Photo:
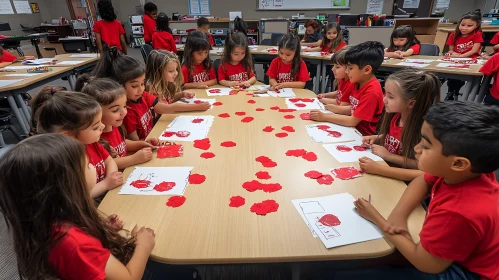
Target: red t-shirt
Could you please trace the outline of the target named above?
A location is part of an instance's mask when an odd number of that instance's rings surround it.
[[[494,45],[499,44],[499,32],[497,33],[496,33],[490,42],[490,44]],[[498,52],[497,50],[493,52]]]
[[[187,66],[185,65],[182,66],[182,72],[184,79],[184,83],[196,83],[209,81],[217,78],[216,77],[216,76],[214,67],[212,67],[208,70],[206,70],[203,64],[198,64],[200,65],[193,65],[193,73],[192,77],[189,77],[189,70]]]
[[[412,49],[413,50],[413,54],[411,55],[418,55],[420,53],[420,49],[421,45],[419,44],[415,44],[413,45],[408,49]],[[390,49],[385,50],[388,52],[394,52],[394,50]]]
[[[112,21],[100,20],[94,23],[93,32],[101,34],[101,39],[103,43],[107,43],[109,47],[115,46],[122,50],[120,39],[120,35],[125,34],[125,32],[120,22],[116,20]]]
[[[361,88],[357,89],[358,85],[356,84],[350,96],[351,111],[351,115],[357,118],[361,119],[361,122],[355,127],[364,135],[371,135],[375,132],[377,123],[381,116],[384,106],[383,98],[384,98],[381,86],[378,80],[374,77]]]
[[[157,31],[153,33],[152,38],[152,44],[155,50],[156,49],[162,49],[167,50],[174,53],[177,53],[177,50],[175,42],[173,36],[170,32],[164,31]]]
[[[113,150],[117,153],[116,157],[123,157],[127,156],[126,143],[122,136],[118,127],[113,127],[111,131],[109,132],[103,132],[100,137],[108,141]]]
[[[248,80],[253,77],[254,77],[254,74],[252,69],[244,69],[244,67],[242,63],[238,63],[237,65],[234,65],[230,63],[223,63],[225,64],[219,66],[218,71],[218,80],[222,80],[235,81],[243,82]]]
[[[495,56],[490,57],[488,61],[480,68],[479,72],[481,72],[486,75],[490,75],[494,74],[494,82],[490,90],[490,93],[492,97],[499,100],[499,56],[497,55],[493,55]]]
[[[156,25],[156,21],[149,16],[145,14],[143,17],[144,38],[144,41],[147,43],[151,42],[153,37],[153,33],[155,32],[157,27]]]
[[[106,175],[106,171],[105,160],[109,157],[109,153],[108,152],[103,146],[98,143],[94,143],[90,144],[86,144],[86,154],[90,163],[96,168],[97,178],[97,183],[101,182],[105,177]]]
[[[300,81],[301,82],[306,82],[310,80],[310,78],[307,67],[304,61],[302,60],[299,70],[295,78],[291,77],[291,72],[293,64],[284,64],[278,56],[277,58],[273,59],[269,68],[266,74],[271,78],[276,79],[277,83],[290,82]]]
[[[325,45],[323,46],[321,51],[324,52],[336,53],[339,50],[348,45],[346,43],[345,41],[341,41],[341,42],[336,49],[332,50],[331,52],[329,51],[331,46],[329,45]]]
[[[448,38],[446,45],[453,45],[454,47],[454,52],[461,54],[471,51],[475,43],[482,43],[484,42],[483,38],[482,33],[481,31],[476,31],[466,36],[468,37],[463,37],[461,36],[457,39],[455,45],[453,41],[454,40],[455,32],[452,32]],[[470,58],[475,58],[479,56],[480,54],[480,49],[478,52],[470,56]]]
[[[0,60],[0,63],[7,62],[15,62],[17,58],[15,55],[13,55],[6,50],[3,50],[3,55]]]
[[[350,82],[349,79],[342,79],[339,81],[337,93],[336,97],[337,105],[340,105],[342,101],[343,102],[349,102],[349,98],[351,94],[355,87],[355,84]]]
[[[390,153],[398,155],[402,155],[402,146],[401,137],[403,129],[403,127],[397,126],[397,123],[401,116],[399,112],[393,116],[393,117],[390,123],[389,131],[385,137],[384,144],[384,146]]]
[[[138,139],[145,139],[152,129],[153,127],[153,116],[151,110],[158,102],[158,98],[144,91],[142,96],[135,102],[128,99],[127,104],[128,112],[124,119],[123,123],[128,134],[137,131]]]
[[[211,46],[214,47],[215,45],[215,41],[211,33],[206,33],[207,36],[209,40]]]
[[[478,177],[458,184],[446,185],[444,179],[427,174],[424,177],[428,185],[432,186],[431,193],[431,202],[420,235],[420,242],[423,248],[434,256],[452,261],[470,271],[480,275],[482,279],[499,279],[499,267],[498,263],[499,249],[499,186],[493,173],[488,174],[482,174]]]
[[[49,263],[54,269],[60,279],[66,279],[91,280],[100,279],[104,280],[106,277],[105,268],[111,254],[110,250],[104,247],[100,241],[84,232],[75,226],[71,226],[64,237],[50,249],[49,258]],[[61,230],[56,230],[53,236],[56,236]]]

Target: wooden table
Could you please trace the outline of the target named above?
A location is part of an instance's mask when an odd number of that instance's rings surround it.
[[[326,173],[328,168],[353,165],[358,167],[358,163],[340,164],[319,144],[314,142],[306,133],[305,126],[314,122],[300,120],[299,114],[305,112],[281,113],[268,108],[277,105],[285,109],[285,100],[280,98],[250,97],[241,93],[234,96],[216,97],[223,105],[201,113],[184,113],[184,115],[214,115],[215,119],[208,135],[211,141],[210,151],[217,155],[211,159],[200,158],[200,154],[205,151],[193,148],[193,142],[182,142],[184,149],[184,157],[171,159],[157,159],[155,153],[151,161],[140,166],[194,166],[192,173],[206,174],[207,180],[201,185],[189,185],[184,195],[187,199],[184,205],[178,208],[166,207],[167,196],[118,195],[119,188],[109,191],[98,209],[108,214],[117,213],[125,223],[125,229],[131,230],[136,224],[153,228],[156,234],[156,245],[151,255],[151,259],[170,264],[217,264],[240,263],[295,262],[327,260],[342,260],[375,258],[391,254],[396,249],[385,238],[326,250],[319,238],[314,238],[292,203],[293,199],[315,197],[347,192],[356,197],[367,197],[371,194],[373,203],[383,216],[387,217],[407,187],[402,181],[371,175],[347,181],[336,179],[331,186],[319,185],[302,174],[313,169]],[[268,171],[272,177],[268,182],[279,182],[284,187],[275,193],[249,192],[242,188],[243,182],[257,179],[254,174],[259,171]],[[251,205],[266,199],[275,199],[280,205],[277,212],[262,217],[250,212]],[[421,206],[409,218],[409,230],[417,243],[425,215]],[[304,159],[284,156],[287,150],[302,148],[316,153],[319,159],[315,162],[309,162]],[[149,137],[158,137],[177,114],[162,115]],[[279,164],[274,168],[264,168],[254,159],[262,155],[268,156]],[[246,199],[246,204],[239,208],[228,207],[230,197],[240,195]],[[286,138],[278,138],[274,136],[285,125],[293,126],[297,130]],[[256,119],[250,123],[240,123],[242,117],[234,115],[235,111],[243,111]],[[293,90],[298,97],[315,97],[314,93],[303,89]],[[220,142],[231,140],[237,143],[237,147],[229,148],[220,147]],[[277,129],[272,133],[266,133],[261,130],[269,124]],[[206,98],[205,90],[193,90],[199,98]],[[217,116],[221,113],[229,113],[231,117],[223,120]],[[124,170],[124,179],[129,176],[133,167]],[[297,118],[289,120],[282,117],[287,114],[293,114]],[[257,104],[247,104],[248,99],[255,99]],[[258,107],[266,109],[262,112],[255,112]]]
[[[81,63],[72,65],[64,65],[56,64],[52,66],[56,67],[60,67],[71,66],[73,69],[73,74],[68,77],[68,81],[70,85],[73,90],[75,85],[77,76],[79,72],[87,69],[92,68],[96,65],[100,58],[99,54],[96,55],[96,57],[91,58],[73,57],[70,56],[74,55],[79,55],[77,54],[63,54],[53,57],[59,61],[57,62],[66,61],[82,61]],[[88,54],[86,53],[79,53],[82,54]]]

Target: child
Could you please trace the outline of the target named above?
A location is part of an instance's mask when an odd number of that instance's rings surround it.
[[[117,46],[116,47],[125,54],[127,54],[127,47],[125,39],[125,32],[120,22],[116,21],[116,14],[112,5],[111,0],[99,0],[98,5],[98,10],[100,17],[103,19],[95,22],[94,26],[93,31],[95,35],[97,46],[101,54],[103,51],[103,45],[104,43],[111,47]]]
[[[215,42],[213,37],[211,33],[209,32],[210,24],[208,20],[204,17],[200,17],[197,21],[197,25],[198,29],[197,30],[202,32],[206,34],[209,40],[209,43],[211,47],[213,47],[215,46]]]
[[[421,129],[422,140],[415,148],[419,169],[425,173],[411,182],[387,220],[365,199],[359,198],[355,203],[356,211],[363,217],[372,222],[383,232],[385,236],[415,268],[404,269],[403,279],[417,279],[410,274],[421,279],[499,279],[499,269],[497,263],[499,252],[499,186],[493,172],[499,168],[499,143],[496,138],[499,133],[499,109],[470,102],[457,102],[437,104],[430,108]],[[417,244],[412,240],[407,227],[407,219],[411,213],[427,195],[431,195],[431,201]],[[392,271],[386,269],[381,272],[385,279],[401,279],[390,277]],[[370,274],[369,279],[379,279]]]
[[[341,49],[332,56],[331,61],[333,65],[332,70],[339,88],[336,91],[324,94],[319,94],[318,97],[319,101],[326,105],[324,108],[337,114],[348,115],[351,113],[349,99],[350,95],[354,89],[355,84],[351,83],[347,74],[346,73],[347,64],[345,58],[346,54],[349,49],[348,46]]]
[[[215,70],[209,56],[209,52],[210,46],[208,41],[202,38],[195,36],[189,36],[186,42],[184,50],[184,58],[182,68],[181,68],[184,80],[184,89],[204,89],[217,84]]]
[[[75,139],[85,144],[88,161],[97,171],[96,183],[94,187],[90,189],[90,194],[92,198],[96,198],[108,190],[115,188],[123,183],[122,173],[118,171],[117,165],[107,151],[98,143],[104,126],[101,122],[102,112],[100,105],[91,97],[80,92],[60,91],[53,94],[48,92],[48,96],[41,96],[41,92],[33,100],[33,104],[37,105],[38,109],[36,113],[38,133],[60,133]]]
[[[374,134],[378,120],[379,120],[383,111],[383,92],[380,84],[375,75],[383,61],[383,46],[380,42],[368,41],[351,47],[347,52],[345,59],[347,63],[347,74],[351,82],[356,84],[349,98],[351,109],[351,116],[346,116],[331,114],[325,114],[318,110],[311,110],[311,119],[317,121],[325,121],[349,127],[355,127],[364,135],[370,135]]]
[[[32,111],[31,118],[31,129],[29,135],[29,136],[33,136],[37,134],[37,122],[36,118],[38,109],[49,99],[51,99],[53,94],[60,91],[67,91],[67,88],[60,86],[43,86],[38,93],[35,98],[33,98],[30,102],[30,106]]]
[[[434,74],[428,72],[412,69],[404,69],[390,75],[386,81],[385,88],[386,94],[384,98],[385,110],[378,135],[364,136],[363,141],[364,145],[371,148],[372,152],[397,167],[380,165],[368,157],[359,158],[359,166],[366,173],[379,175],[406,181],[411,181],[423,173],[417,169],[417,163],[414,157],[414,148],[421,139],[420,131],[424,117],[430,107],[440,101],[440,82]]]
[[[257,44],[255,39],[247,34],[247,25],[243,19],[238,16],[236,16],[236,17],[234,20],[234,32],[241,32],[247,37],[249,45],[255,45]]]
[[[175,54],[162,50],[154,50],[149,55],[147,60],[146,75],[146,91],[153,95],[158,96],[160,101],[163,103],[165,108],[169,108],[169,111],[173,112],[204,111],[210,109],[210,104],[207,102],[202,102],[198,104],[188,104],[176,102],[184,98],[192,99],[195,95],[191,92],[181,90],[183,79],[180,68],[180,63],[177,56]]]
[[[36,58],[32,56],[26,56],[19,58],[5,50],[0,46],[0,68],[1,68],[5,67],[17,61],[28,60],[32,60]]]
[[[266,74],[269,76],[269,83],[273,89],[288,88],[304,88],[307,81],[310,80],[307,67],[305,63],[301,58],[300,50],[301,51],[299,38],[296,35],[287,33],[289,34],[284,35],[278,45],[279,51],[279,57],[273,59],[269,68]]]
[[[339,24],[334,22],[328,24],[323,31],[323,38],[320,46],[312,48],[308,48],[303,50],[305,52],[318,52],[335,53],[347,45],[343,38],[343,33]]]
[[[413,55],[418,55],[420,51],[420,43],[416,36],[415,32],[411,25],[403,25],[398,27],[393,31],[391,36],[390,45],[385,51],[385,56],[392,58],[397,58],[401,59]]]
[[[492,39],[491,38],[490,44],[493,45],[493,50],[494,50],[493,54],[496,54],[499,50],[499,32],[497,33],[496,33]]]
[[[125,89],[118,83],[108,78],[94,79],[87,75],[83,75],[76,81],[76,89],[93,97],[102,106],[102,122],[105,126],[101,135],[99,143],[106,149],[113,158],[120,170],[124,169],[130,166],[150,161],[152,158],[152,149],[159,145],[159,140],[155,138],[151,138],[146,141],[134,141],[125,139],[126,131],[122,126],[124,117],[127,113],[126,103],[127,98]],[[128,156],[126,152],[136,152],[132,155]]]
[[[171,29],[169,27],[169,20],[167,15],[161,12],[157,17],[156,24],[157,22],[157,31],[153,33],[152,38],[152,46],[156,49],[164,49],[177,54],[177,49],[172,33]]]
[[[77,141],[60,134],[48,134],[34,136],[22,141],[6,154],[0,163],[0,186],[0,209],[12,234],[14,246],[16,251],[19,275],[23,279],[141,279],[149,257],[155,244],[155,234],[152,229],[143,227],[132,230],[131,237],[123,237],[113,223],[117,220],[116,216],[102,217],[90,196],[90,189],[95,189],[96,172],[85,155],[85,147]]]
[[[304,46],[311,46],[315,47],[320,46],[322,42],[322,38],[321,27],[318,21],[312,19],[307,21],[305,25],[306,31],[305,37],[301,40],[301,44]]]
[[[452,57],[467,58],[475,58],[479,57],[482,43],[484,42],[481,30],[481,13],[479,9],[468,13],[462,16],[455,31],[451,33],[446,43],[449,47],[448,55]],[[447,83],[449,91],[445,100],[453,100],[458,98],[460,89],[466,82],[459,80],[449,79]]]
[[[224,52],[221,60],[221,64],[218,69],[218,80],[221,85],[229,87],[237,87],[242,86],[247,88],[256,83],[256,78],[253,71],[252,58],[251,54],[249,50],[247,37],[242,33],[238,32],[236,33],[228,33],[225,42]]]
[[[144,26],[144,39],[145,43],[150,44],[152,44],[153,36],[153,35],[157,29],[157,25],[156,27],[157,22],[158,10],[157,6],[153,3],[149,2],[144,5],[143,28]]]
[[[480,68],[479,72],[481,72],[485,75],[494,75],[494,82],[490,90],[489,94],[485,95],[484,104],[489,105],[494,105],[499,106],[499,56],[494,55]]]

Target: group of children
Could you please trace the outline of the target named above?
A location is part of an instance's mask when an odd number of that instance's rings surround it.
[[[149,256],[154,246],[154,230],[147,228],[135,228],[126,238],[119,234],[123,224],[118,216],[103,217],[97,211],[94,201],[123,183],[122,169],[152,160],[152,150],[167,144],[149,136],[157,114],[192,111],[204,111],[210,108],[209,103],[190,104],[175,102],[185,98],[193,98],[194,94],[184,89],[202,89],[218,84],[230,87],[251,86],[256,80],[247,38],[243,32],[232,32],[227,35],[224,51],[217,74],[208,54],[212,44],[204,31],[193,31],[187,38],[183,63],[173,52],[161,48],[150,52],[145,66],[136,59],[126,55],[126,47],[118,41],[107,41],[107,35],[101,34],[101,58],[92,73],[79,77],[74,93],[59,87],[45,87],[32,101],[34,135],[19,144],[0,162],[0,208],[12,230],[21,276],[31,279],[54,277],[72,279],[86,276],[90,279],[140,279],[144,273]],[[336,91],[317,96],[331,114],[312,109],[310,119],[357,128],[364,136],[362,143],[387,162],[389,166],[379,164],[368,158],[359,158],[359,166],[365,172],[411,182],[388,219],[383,218],[367,200],[359,199],[354,203],[358,213],[375,224],[418,271],[418,277],[435,277],[439,274],[451,277],[446,279],[498,279],[499,237],[499,187],[492,172],[499,168],[499,109],[460,101],[440,103],[440,81],[434,74],[414,69],[401,70],[388,76],[384,90],[375,76],[386,55],[398,58],[418,54],[420,48],[411,26],[398,27],[394,32],[391,44],[386,50],[380,42],[365,42],[355,46],[345,46],[339,26],[332,22],[326,26],[321,37],[313,43],[306,39],[304,43],[332,53],[332,70],[338,87]],[[272,88],[303,88],[310,77],[306,64],[301,58],[301,44],[297,35],[285,34],[279,43],[278,56],[273,60],[267,73]],[[474,38],[478,32],[472,13],[464,16],[451,40],[451,56],[474,56],[476,52]],[[418,244],[414,242],[408,232],[407,221],[409,214],[429,195],[431,200]],[[145,6],[147,22],[152,23],[158,11],[149,1]],[[159,26],[164,14],[160,13],[155,20],[157,27],[150,37],[153,45],[155,36],[168,31]],[[120,28],[113,23],[100,23],[101,31],[114,27],[121,38]],[[114,12],[100,13],[103,19],[112,22],[116,19]],[[98,8],[108,7],[110,1],[100,0]],[[310,24],[311,33],[306,38],[313,37],[317,30]],[[495,86],[492,90],[497,96],[498,90]]]

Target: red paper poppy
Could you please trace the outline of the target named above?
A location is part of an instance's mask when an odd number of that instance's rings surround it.
[[[300,107],[306,107],[307,105],[303,103],[295,103],[295,106]]]
[[[320,218],[318,222],[324,225],[325,226],[329,226],[331,227],[340,225],[341,223],[338,217],[334,215],[330,214],[326,214]]]
[[[195,140],[194,141],[194,145],[192,145],[196,148],[204,150],[208,150],[211,146],[209,138],[203,138],[205,139]]]
[[[211,105],[216,106],[220,106],[224,104],[221,102],[215,102]]]
[[[176,183],[174,182],[162,182],[156,185],[155,185],[153,189],[159,192],[169,191],[170,190],[174,187],[175,187]]]
[[[343,167],[341,168],[337,168],[332,170],[332,173],[338,178],[342,180],[347,180],[362,176],[362,172],[358,170],[353,167]]]
[[[348,152],[352,151],[352,148],[349,147],[344,145],[340,145],[336,146],[336,149],[339,151],[344,152]]]
[[[171,137],[177,134],[174,132],[166,131],[164,132],[163,132],[162,136],[165,137]]]
[[[223,118],[228,118],[231,116],[227,113],[221,113],[223,114],[219,114],[218,117]]]
[[[267,179],[271,179],[271,175],[268,172],[264,171],[260,171],[255,174],[255,175],[258,179],[267,180]]]
[[[167,145],[159,147],[157,151],[157,158],[169,158],[178,157],[182,156],[183,152],[183,145],[179,144],[175,144],[173,145]]]
[[[192,102],[195,104],[199,104],[203,102],[200,100],[196,100]]]
[[[182,206],[185,203],[186,199],[184,196],[171,196],[168,200],[166,204],[167,206],[175,208]]]
[[[310,113],[302,113],[301,115],[300,113],[300,118],[303,120],[311,120],[311,116]]]
[[[246,102],[250,104],[254,104],[257,102],[255,100],[251,99]]]
[[[205,119],[199,118],[195,118],[197,119],[193,119],[192,122],[193,123],[200,123]]]
[[[325,125],[317,125],[316,128],[320,130],[328,130],[331,128],[329,126]]]
[[[275,136],[279,138],[283,138],[288,136],[288,134],[283,132],[281,133],[276,133]]]
[[[277,111],[284,113],[294,112],[297,110],[295,109],[280,109]]]
[[[275,129],[271,126],[267,126],[262,130],[265,132],[271,132]]]
[[[152,181],[146,180],[138,179],[140,180],[136,180],[130,183],[130,185],[138,189],[148,188],[150,186],[151,182]]]
[[[317,157],[315,153],[313,152],[308,152],[301,157],[308,161],[316,161],[317,159]]]
[[[368,148],[363,146],[354,146],[353,148],[357,151],[362,151],[360,152],[367,151]]]
[[[316,178],[316,180],[319,184],[326,185],[331,185],[334,180],[332,176],[327,174],[325,175],[324,175],[318,178]]]
[[[245,203],[245,199],[243,197],[239,196],[232,196],[230,199],[230,201],[229,206],[232,207],[237,208],[244,205]]]
[[[295,129],[291,126],[283,126],[281,129],[288,132],[295,132]]]
[[[248,123],[254,120],[254,118],[249,116],[244,118],[241,120],[241,122]]]
[[[223,147],[232,147],[236,146],[236,143],[232,141],[224,141],[226,142],[222,142],[220,145]]]
[[[286,156],[302,157],[302,156],[306,154],[307,151],[303,149],[296,149],[294,150],[289,150],[286,152]]]
[[[205,152],[201,154],[200,157],[207,159],[209,159],[215,157],[215,154],[211,152]]]
[[[293,115],[284,115],[284,118],[287,119],[293,119],[296,117]]]
[[[190,174],[189,177],[189,183],[192,184],[201,184],[205,182],[206,178],[206,176],[201,174]]]
[[[316,179],[322,177],[323,175],[322,173],[314,170],[313,170],[306,172],[304,175],[304,176],[312,179]]]
[[[279,110],[279,106],[273,106],[269,108],[272,110]]]
[[[191,133],[188,131],[180,131],[176,132],[177,137],[179,137],[183,138],[188,137]]]
[[[256,108],[256,111],[263,111],[266,109],[262,108]]]
[[[259,203],[255,203],[251,206],[250,211],[259,215],[265,215],[277,211],[279,207],[279,204],[274,200],[266,200]]]
[[[338,138],[342,136],[343,135],[339,132],[338,131],[326,130],[327,133],[328,131],[328,135],[333,137]]]
[[[236,115],[241,116],[246,115],[246,112],[235,112]]]

